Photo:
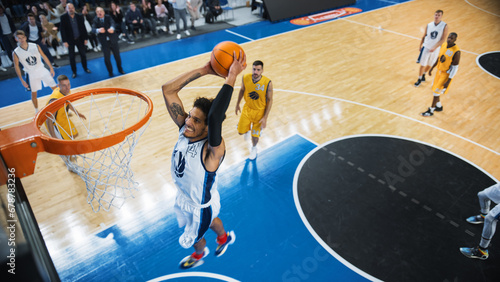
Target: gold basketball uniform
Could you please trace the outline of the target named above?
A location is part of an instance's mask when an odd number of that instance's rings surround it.
[[[69,140],[73,139],[69,136],[75,136],[78,132],[72,121],[68,118],[67,113],[66,106],[63,106],[56,112],[55,117],[56,121],[54,124],[54,128],[58,137],[59,137],[65,140]],[[63,98],[64,96],[60,91],[58,86],[49,97],[49,102],[55,99]]]
[[[245,86],[244,98],[245,102],[238,125],[238,131],[241,135],[252,129],[251,135],[255,137],[260,137],[261,129],[261,124],[259,122],[264,115],[267,103],[266,96],[269,84],[272,80],[262,75],[260,80],[254,83],[252,79],[252,74],[246,74],[243,78],[244,88]]]
[[[433,84],[432,89],[434,93],[439,94],[446,94],[450,87],[451,81],[444,93],[441,93],[444,84],[448,80],[449,74],[447,72],[450,68],[453,58],[453,56],[461,49],[455,44],[452,48],[447,48],[447,42],[444,42],[440,49],[440,52],[438,57],[437,72]]]

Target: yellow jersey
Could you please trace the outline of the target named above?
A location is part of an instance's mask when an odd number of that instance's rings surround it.
[[[265,110],[267,102],[266,97],[268,87],[271,80],[265,76],[261,76],[260,80],[254,83],[252,79],[252,74],[247,74],[243,76],[243,81],[245,89],[244,97],[245,103],[245,107],[249,107],[250,109],[257,110]]]
[[[445,72],[448,71],[452,62],[454,54],[459,51],[460,51],[460,49],[456,44],[452,47],[451,48],[447,48],[447,42],[446,42],[441,46],[440,51],[438,58],[438,62],[437,69]],[[443,63],[441,60],[441,58],[444,56],[445,59]]]
[[[76,128],[72,122],[67,115],[66,104],[58,110],[55,115],[56,122],[54,124],[56,130],[60,133],[61,137],[65,140],[69,140],[73,139],[69,136],[75,136],[78,132]],[[48,104],[54,99],[58,99],[66,96],[62,94],[59,87],[55,88],[50,96]]]

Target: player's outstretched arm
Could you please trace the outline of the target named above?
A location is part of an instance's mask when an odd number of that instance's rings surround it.
[[[226,79],[225,83],[212,103],[208,116],[208,147],[207,154],[205,158],[205,166],[210,171],[214,171],[218,168],[221,159],[224,155],[225,151],[225,144],[222,135],[222,124],[232,96],[234,84],[238,75],[246,68],[246,57],[240,53],[240,60],[234,60],[230,68],[228,76]],[[236,53],[232,55],[236,58]]]
[[[166,106],[171,117],[173,121],[177,124],[179,128],[184,125],[187,114],[185,110],[182,102],[178,94],[180,90],[191,82],[205,75],[210,73],[205,65],[203,67],[189,71],[169,81],[162,85],[162,90]]]

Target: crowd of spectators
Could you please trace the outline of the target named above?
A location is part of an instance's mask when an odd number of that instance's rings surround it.
[[[101,51],[101,45],[92,27],[92,23],[96,15],[96,8],[101,7],[105,9],[105,14],[111,16],[115,24],[114,29],[120,40],[132,44],[139,40],[153,36],[170,36],[176,31],[179,40],[181,31],[175,18],[179,14],[177,8],[181,7],[186,12],[180,13],[185,24],[186,14],[190,15],[191,24],[190,29],[195,30],[195,20],[204,15],[208,24],[212,22],[213,13],[210,12],[214,5],[219,6],[218,0],[144,0],[140,1],[122,0],[47,0],[36,2],[29,0],[0,0],[0,44],[2,49],[0,53],[7,56],[12,62],[12,52],[17,46],[14,35],[15,31],[20,29],[25,31],[29,41],[38,44],[46,54],[53,66],[57,69],[52,53],[58,59],[69,53],[67,44],[61,39],[61,16],[68,12],[68,4],[72,4],[78,14],[83,16],[85,28],[87,33],[86,52],[92,51],[97,52]],[[186,23],[183,32],[188,36],[190,35]],[[176,30],[172,30],[171,25],[176,26]],[[1,65],[0,70],[6,70]]]

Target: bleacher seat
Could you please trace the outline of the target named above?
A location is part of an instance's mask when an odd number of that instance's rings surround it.
[[[232,14],[232,18],[230,19],[234,19],[234,10],[230,5],[228,1],[229,0],[219,0],[220,5],[223,10],[223,17],[225,21],[226,19],[227,21],[229,12],[233,13]]]

